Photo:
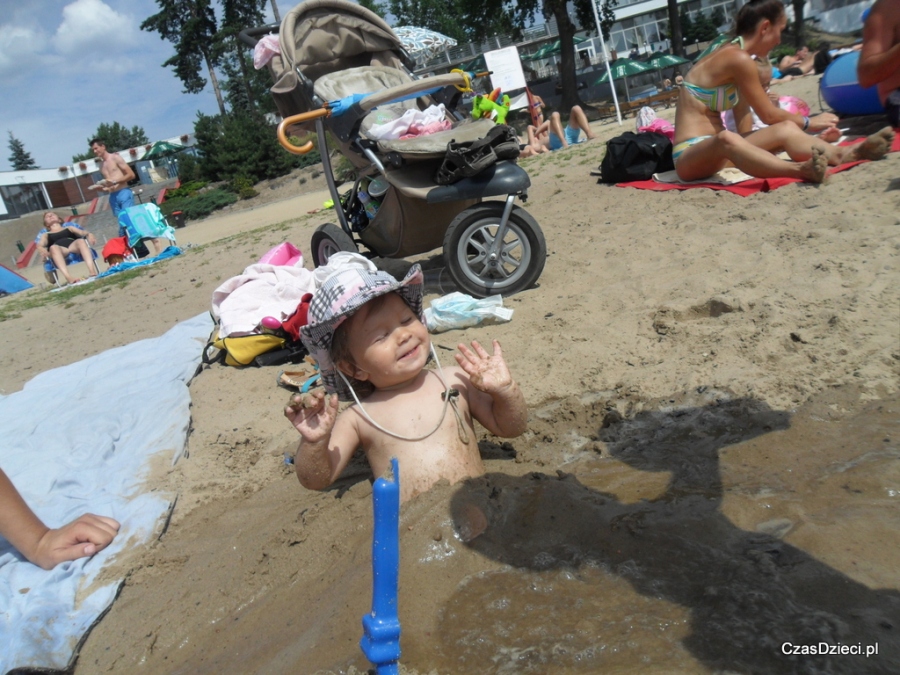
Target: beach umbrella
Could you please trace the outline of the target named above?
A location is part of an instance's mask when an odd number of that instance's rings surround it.
[[[610,69],[614,80],[617,80],[646,72],[654,69],[645,64],[637,61],[621,58],[615,61],[610,63]],[[594,85],[605,83],[608,79],[608,73],[604,72],[594,83]]]
[[[645,63],[650,67],[657,70],[660,70],[664,68],[675,66],[690,62],[689,60],[673,54],[660,54],[658,55],[654,55]]]
[[[406,51],[414,57],[421,57],[427,60],[440,54],[448,48],[458,45],[456,40],[438,32],[427,29],[413,26],[399,26],[392,29]]]
[[[541,59],[547,57],[547,51],[550,46],[546,44],[542,46],[535,52],[533,54],[522,56],[522,60],[532,61]]]
[[[154,159],[163,157],[177,153],[184,149],[184,146],[178,144],[174,144],[166,141],[158,141],[153,144],[150,150],[144,155],[143,159]]]
[[[613,80],[625,79],[625,83],[626,97],[630,98],[628,90],[628,77],[654,70],[646,64],[632,60],[623,58],[609,64],[609,70],[612,74]],[[596,85],[607,82],[609,73],[605,72],[593,83]]]
[[[645,64],[658,71],[662,71],[663,69],[680,65],[686,63],[690,63],[689,60],[673,54],[654,54]]]
[[[474,59],[459,66],[460,69],[471,72],[482,72],[488,70],[483,54]]]

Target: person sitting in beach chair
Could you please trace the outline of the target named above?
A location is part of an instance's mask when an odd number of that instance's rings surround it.
[[[342,266],[329,276],[311,300],[307,324],[301,330],[301,339],[318,365],[325,391],[292,396],[283,412],[302,437],[293,463],[302,486],[319,491],[334,483],[359,447],[363,450],[375,477],[387,471],[391,457],[398,458],[401,474],[401,501],[406,501],[444,479],[453,483],[485,473],[472,420],[477,419],[490,433],[510,439],[526,431],[527,411],[524,397],[510,373],[497,340],[491,355],[475,341],[469,348],[461,344],[455,358],[460,367],[442,369],[431,344],[423,313],[423,274],[420,266],[415,264],[401,282],[360,256],[357,264]],[[339,414],[338,401],[356,402]],[[434,370],[424,368],[432,355],[438,367]]]
[[[43,217],[44,227],[38,234],[35,240],[36,249],[44,260],[45,275],[50,283],[58,283],[57,272],[60,272],[69,284],[79,281],[69,273],[68,265],[84,261],[88,268],[90,276],[97,276],[98,270],[96,263],[97,254],[91,247],[97,244],[93,234],[89,233],[77,224],[64,223],[61,216],[49,210]]]

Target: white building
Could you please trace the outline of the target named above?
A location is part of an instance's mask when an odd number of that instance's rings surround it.
[[[30,212],[76,205],[90,201],[98,195],[87,188],[102,178],[99,169],[99,160],[94,158],[52,169],[40,169],[0,172],[0,220],[14,218]],[[147,144],[116,153],[132,166],[141,183],[149,184],[162,177],[151,161],[143,159],[153,144]],[[163,140],[170,143],[190,147],[195,143],[193,133]]]

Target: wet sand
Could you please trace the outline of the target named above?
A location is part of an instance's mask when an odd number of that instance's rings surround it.
[[[599,165],[605,140],[629,126],[593,125],[601,140],[522,162],[534,182],[526,208],[543,226],[550,254],[538,287],[505,300],[516,312],[509,324],[436,335],[435,344],[451,349],[462,340],[498,338],[533,413],[525,436],[505,443],[484,434],[481,443],[489,475],[460,485],[443,485],[405,505],[402,516],[400,612],[404,666],[420,673],[759,672],[898,672],[898,591],[898,363],[899,154],[835,175],[825,186],[795,185],[746,198],[703,190],[657,193],[599,185],[588,173]],[[357,645],[370,603],[371,487],[365,464],[355,463],[335,489],[318,494],[302,489],[281,459],[297,440],[280,413],[288,392],[275,384],[279,368],[236,370],[218,366],[203,370],[192,383],[192,428],[187,457],[173,468],[152,466],[150,486],[180,496],[170,527],[157,543],[116,561],[128,578],[117,601],[87,638],[75,670],[78,675],[112,672],[180,673],[346,672],[367,667]],[[16,391],[34,374],[126,342],[161,333],[176,322],[209,309],[211,290],[285,238],[306,249],[310,234],[328,216],[286,203],[268,215],[260,209],[241,215],[225,240],[198,246],[120,286],[74,298],[70,305],[30,309],[3,323],[7,357],[0,362],[0,392]],[[878,656],[803,657],[780,654],[783,643],[879,644]],[[814,104],[816,77],[780,86]]]

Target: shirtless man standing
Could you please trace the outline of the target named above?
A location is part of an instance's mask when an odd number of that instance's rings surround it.
[[[134,171],[118,154],[110,153],[102,140],[96,138],[91,140],[90,145],[92,151],[102,162],[100,170],[108,184],[100,189],[105,192],[109,193],[109,204],[114,216],[118,217],[123,210],[134,205],[134,195],[127,183],[136,178]]]
[[[896,128],[900,126],[900,0],[878,0],[872,7],[866,20],[863,31],[863,44],[857,69],[859,82],[862,87],[866,88],[877,84],[879,97],[885,108],[891,125]]]
[[[116,218],[127,208],[134,206],[134,194],[127,184],[136,178],[135,173],[119,154],[108,152],[105,143],[100,139],[96,138],[91,140],[90,145],[92,151],[102,162],[100,170],[107,184],[99,189],[109,194],[109,206]],[[162,238],[151,239],[158,255],[170,245],[169,240]],[[119,236],[125,236],[125,229],[120,223]]]

